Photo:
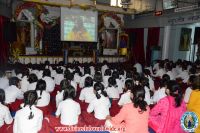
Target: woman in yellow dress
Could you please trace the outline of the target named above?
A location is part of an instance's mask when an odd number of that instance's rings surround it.
[[[193,85],[192,89],[193,87],[193,90],[190,96],[189,102],[187,106],[187,109],[188,111],[196,113],[197,117],[198,115],[199,124],[196,130],[195,129],[195,133],[200,133],[200,76],[197,76],[194,81]]]

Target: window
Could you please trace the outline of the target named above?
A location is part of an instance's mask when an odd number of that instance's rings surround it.
[[[111,6],[116,6],[121,7],[122,5],[121,4],[121,0],[111,0],[110,3]]]

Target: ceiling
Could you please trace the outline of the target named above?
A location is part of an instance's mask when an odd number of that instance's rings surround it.
[[[134,9],[136,15],[137,14],[142,14],[150,12],[157,10],[163,10],[163,2],[169,2],[171,1],[176,3],[177,7],[184,7],[191,6],[196,4],[197,6],[199,2],[199,6],[200,4],[200,0],[131,0],[131,5],[129,7],[130,9]],[[9,7],[11,6],[13,2],[20,1],[24,1],[22,0],[0,0],[0,5]],[[109,6],[111,0],[96,0],[96,3],[99,4],[105,5]],[[117,0],[119,1],[121,0]]]
[[[131,6],[130,4],[129,8],[134,9],[135,9],[136,12],[134,13],[139,14],[146,13],[157,10],[163,10],[163,7],[164,3],[174,2],[177,6],[178,8],[183,7],[191,6],[194,5],[198,5],[199,2],[200,4],[200,0],[131,0]],[[97,4],[101,4],[110,5],[110,1],[112,0],[96,0]]]

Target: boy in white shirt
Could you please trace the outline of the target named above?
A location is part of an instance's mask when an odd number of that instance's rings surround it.
[[[90,75],[91,71],[90,73],[90,68],[86,67],[84,67],[84,75],[81,77],[80,82],[80,88],[84,88],[85,84],[84,86],[85,80],[85,78],[89,76],[89,77],[93,77]]]
[[[75,97],[75,89],[71,86],[63,86],[61,87],[65,88],[63,94],[63,101],[59,103],[57,110],[55,114],[56,114],[56,117],[59,117],[60,115],[60,121],[62,125],[77,125],[78,123],[79,116],[81,113],[81,111],[79,103],[78,103],[73,100]]]
[[[60,85],[61,81],[64,79],[63,70],[62,71],[61,67],[60,67],[56,69],[56,73],[55,78],[54,80],[56,85]]]
[[[111,70],[110,69],[106,69],[103,77],[103,82],[106,89],[108,86],[108,80],[111,76]]]
[[[126,80],[125,83],[124,93],[122,94],[118,103],[118,105],[122,106],[129,103],[132,103],[131,98],[131,91],[133,88],[133,81],[129,79],[130,80]]]
[[[96,95],[96,97],[89,105],[87,109],[88,114],[89,113],[92,113],[94,110],[94,114],[95,118],[99,119],[100,120],[105,120],[107,115],[109,115],[110,114],[109,109],[111,106],[109,99],[107,96],[106,92],[104,90],[104,86],[100,83],[96,83],[94,86],[94,91]]]
[[[177,74],[176,78],[181,78],[183,81],[183,83],[187,83],[187,82],[189,78],[188,79],[189,75],[189,74],[187,70],[187,65],[183,65],[182,67],[182,71],[178,76]]]
[[[4,89],[8,87],[9,85],[9,79],[8,79],[3,71],[0,71],[0,88]]]
[[[159,89],[156,91],[155,92],[153,98],[153,103],[158,103],[160,99],[165,98],[163,97],[168,96],[166,94],[166,90],[167,84],[170,80],[170,79],[169,75],[165,74],[166,75],[163,75]]]
[[[35,107],[37,100],[38,99],[36,91],[32,90],[25,92],[24,95],[24,107],[16,112],[13,128],[13,133],[36,133],[40,131],[42,127],[43,115],[42,111]]]
[[[23,92],[19,89],[21,88],[20,84],[20,80],[16,77],[11,77],[9,80],[9,85],[10,85],[9,87],[5,89],[6,100],[5,101],[6,104],[10,104],[14,102],[15,102],[16,99],[23,99]]]
[[[55,87],[55,82],[51,76],[51,73],[49,69],[45,69],[43,72],[43,78],[42,78],[46,83],[46,91],[49,92],[53,92],[53,91]]]
[[[120,95],[118,90],[116,80],[112,77],[111,76],[108,80],[109,84],[107,88],[106,87],[106,91],[107,93],[109,98],[117,100],[118,98],[119,100],[119,95]]]
[[[79,100],[84,101],[87,103],[90,103],[94,98],[95,100],[96,95],[95,97],[93,85],[93,79],[90,77],[86,77],[85,82],[85,86],[81,91],[79,98]]]
[[[45,81],[41,79],[42,80],[38,80],[36,87],[36,90],[38,98],[37,105],[35,106],[40,107],[44,107],[49,105],[50,101],[50,95],[46,90],[46,82]]]
[[[159,63],[159,68],[156,73],[156,74],[151,75],[154,77],[157,77],[162,78],[162,77],[166,72],[164,69],[164,63],[162,62]]]
[[[3,89],[0,89],[0,113],[1,111],[0,116],[0,128],[5,124],[3,123],[10,124],[11,124],[13,120],[12,116],[11,115],[8,107],[4,105],[5,99],[5,93]]]
[[[28,82],[29,70],[27,69],[25,69],[22,73],[21,85],[21,89],[23,93],[27,91],[28,90],[29,80]]]
[[[27,90],[35,90],[36,88],[36,86],[38,79],[36,75],[37,74],[30,74],[28,79],[29,83],[27,87]]]
[[[184,100],[186,104],[189,102],[190,96],[192,92],[192,87],[194,80],[196,77],[197,76],[194,75],[190,76],[190,77],[188,81],[188,86],[190,86],[186,89],[184,97]]]

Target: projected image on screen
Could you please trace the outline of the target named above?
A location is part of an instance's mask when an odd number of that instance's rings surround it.
[[[61,21],[61,40],[66,41],[75,41],[92,42],[96,42],[97,40],[97,12],[91,11],[86,11],[77,9],[73,9],[63,8],[65,9],[61,9],[61,16],[62,14]]]

